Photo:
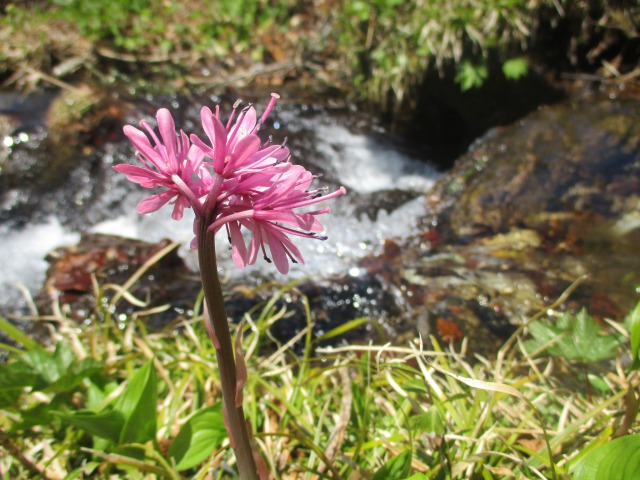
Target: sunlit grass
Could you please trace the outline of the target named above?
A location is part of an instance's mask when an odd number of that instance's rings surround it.
[[[243,320],[243,344],[250,373],[245,395],[245,410],[255,433],[255,440],[272,476],[285,479],[344,478],[443,478],[564,478],[574,460],[589,445],[605,442],[619,427],[633,433],[638,430],[633,421],[624,423],[629,388],[638,388],[638,377],[626,375],[619,358],[606,369],[580,365],[583,373],[598,373],[598,389],[574,376],[573,365],[561,358],[542,355],[532,356],[525,347],[526,328],[521,329],[492,359],[466,353],[465,341],[458,349],[442,346],[433,337],[428,351],[418,340],[407,345],[341,345],[319,348],[311,335],[312,315],[303,296],[308,326],[284,344],[270,336],[269,328],[288,314],[277,300],[295,287],[295,282],[276,291],[270,300],[246,313]],[[10,392],[9,380],[0,381],[4,409],[0,418],[1,471],[6,479],[32,478],[38,472],[45,478],[234,478],[234,455],[226,439],[210,451],[198,465],[179,471],[168,452],[182,426],[195,414],[221,400],[215,353],[202,323],[200,297],[195,302],[192,316],[179,316],[162,331],[148,331],[144,320],[151,312],[142,309],[126,323],[115,322],[108,313],[129,294],[122,288],[88,325],[81,327],[65,316],[64,309],[55,306],[53,316],[44,321],[53,325],[54,341],[41,347],[2,321],[0,328],[23,346],[10,348],[8,366],[16,363],[21,350],[44,349],[52,359],[55,343],[69,346],[71,371],[80,372],[81,359],[93,359],[101,368],[67,388],[64,383],[23,386],[13,402],[3,400]],[[151,360],[157,381],[156,440],[142,445],[116,445],[68,424],[50,412],[72,412],[90,408],[99,413],[121,396],[135,373]]]

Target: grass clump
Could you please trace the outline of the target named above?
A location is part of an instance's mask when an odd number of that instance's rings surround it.
[[[418,341],[405,346],[379,345],[346,345],[320,348],[311,336],[312,314],[301,296],[308,326],[283,344],[271,338],[269,328],[289,314],[278,300],[296,285],[290,284],[275,292],[269,301],[247,312],[235,335],[242,335],[249,375],[245,393],[245,411],[253,427],[255,439],[273,478],[291,479],[342,478],[402,479],[497,478],[565,478],[581,459],[613,436],[638,433],[633,406],[639,377],[623,369],[621,352],[628,351],[625,328],[619,324],[620,348],[609,351],[613,358],[578,365],[584,376],[570,374],[577,364],[551,348],[559,340],[547,338],[544,327],[529,339],[525,325],[492,359],[466,353],[465,343],[457,350],[442,347],[434,338],[428,351]],[[0,472],[11,479],[41,478],[234,478],[233,456],[222,420],[219,382],[214,352],[203,324],[200,297],[191,310],[160,331],[147,331],[144,318],[154,313],[139,302],[139,310],[124,322],[117,314],[118,304],[130,297],[127,290],[139,275],[137,271],[109,302],[100,302],[90,323],[80,328],[54,304],[54,316],[33,318],[51,325],[56,341],[42,345],[3,320],[0,329],[21,346],[3,345],[9,356],[0,373]],[[625,323],[636,339],[640,307]]]
[[[320,2],[295,2],[291,0],[221,0],[213,2],[194,0],[187,8],[176,0],[157,2],[146,0],[42,0],[23,5],[19,3],[8,4],[0,24],[0,61],[4,84],[33,85],[42,80],[69,78],[80,70],[105,82],[125,71],[137,70],[138,77],[164,80],[165,88],[183,88],[187,85],[239,86],[255,79],[280,85],[289,79],[311,85],[314,80],[347,91],[389,111],[401,109],[418,96],[417,90],[428,70],[446,71],[464,91],[482,85],[495,71],[512,80],[528,75],[531,62],[550,63],[544,68],[594,71],[604,67],[609,74],[631,73],[631,78],[637,74],[637,60],[627,54],[637,36],[637,25],[632,21],[639,7],[618,2],[561,2],[554,0],[460,0],[445,2],[438,0],[374,0],[327,0]],[[608,36],[618,39],[612,45]]]

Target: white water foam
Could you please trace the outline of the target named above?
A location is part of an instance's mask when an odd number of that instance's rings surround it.
[[[293,265],[288,278],[297,278],[308,275],[359,274],[355,262],[364,256],[378,252],[385,238],[405,238],[413,231],[416,220],[425,214],[425,200],[421,195],[390,212],[379,210],[375,219],[354,215],[355,207],[350,203],[349,194],[374,195],[378,192],[395,189],[413,192],[417,195],[427,192],[439,176],[436,170],[424,162],[401,153],[393,145],[380,142],[372,137],[353,133],[343,126],[320,124],[308,119],[303,121],[303,126],[316,134],[315,149],[334,173],[335,179],[347,188],[347,194],[328,203],[334,213],[320,217],[328,237],[326,241],[294,239],[304,257],[306,265]],[[47,223],[30,226],[19,231],[5,232],[2,241],[4,257],[0,271],[0,308],[9,304],[20,292],[15,286],[19,282],[34,292],[42,286],[47,266],[44,256],[54,248],[75,243],[79,240],[79,233],[65,230],[56,219],[52,218]],[[138,215],[135,210],[136,201],[149,193],[141,190],[138,194],[126,193],[126,209],[115,218],[93,225],[91,232],[118,235],[153,242],[166,238],[184,243],[181,252],[190,268],[197,269],[196,254],[188,249],[192,236],[192,211],[185,212],[185,218],[178,222],[171,219],[169,206],[149,215]],[[273,266],[260,259],[252,266],[240,271],[232,264],[228,242],[224,235],[219,235],[217,252],[222,273],[234,277],[257,274],[284,279]]]
[[[13,305],[24,303],[23,288],[33,292],[43,284],[48,264],[45,259],[46,255],[57,247],[72,245],[78,242],[80,237],[78,233],[66,231],[57,219],[51,217],[44,223],[34,224],[16,231],[2,231],[2,268],[0,268],[0,307],[9,307]]]

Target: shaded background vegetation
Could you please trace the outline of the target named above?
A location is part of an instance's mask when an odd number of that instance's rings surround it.
[[[453,77],[463,91],[480,86],[493,74],[516,80],[533,71],[598,73],[607,76],[630,74],[638,67],[640,6],[633,0],[464,0],[453,2],[434,0],[376,0],[372,1],[352,0],[227,0],[190,2],[188,8],[176,0],[153,2],[149,0],[57,0],[7,2],[1,30],[0,65],[3,84],[29,88],[42,79],[42,74],[59,78],[88,73],[106,82],[124,74],[149,80],[152,73],[163,88],[179,88],[187,84],[224,84],[230,75],[251,68],[254,74],[279,72],[272,81],[318,82],[359,96],[387,110],[396,110],[417,100],[426,74],[432,71]]]

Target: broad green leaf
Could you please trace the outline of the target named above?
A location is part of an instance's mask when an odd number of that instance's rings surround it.
[[[57,380],[58,380],[59,376],[58,368],[52,357],[47,351],[36,349],[23,354],[19,360],[29,366],[37,376],[33,386],[34,390],[42,390]]]
[[[421,473],[417,473],[405,479],[406,480],[427,480],[428,478],[425,474]]]
[[[517,80],[527,75],[528,73],[528,61],[524,58],[520,57],[508,60],[503,64],[502,69],[504,75],[507,79],[512,80]]]
[[[25,387],[32,387],[36,381],[38,377],[29,366],[22,363],[14,363],[7,365],[0,365],[0,408],[3,408],[14,405]]]
[[[125,422],[120,435],[119,444],[130,443],[144,443],[155,438],[157,425],[156,421],[157,409],[157,382],[155,369],[152,360],[148,360],[133,376],[114,405],[114,410],[121,414]]]
[[[428,411],[422,414],[410,417],[409,422],[410,427],[420,432],[434,433],[441,436],[444,432],[444,423],[441,415],[436,406],[431,406]]]
[[[80,467],[73,470],[66,475],[63,480],[69,480],[82,479],[90,477],[93,472],[102,464],[99,462],[88,462],[81,467]]]
[[[58,372],[60,376],[64,374],[71,366],[76,358],[76,357],[70,346],[66,343],[58,342],[56,345],[53,355],[53,359],[57,368]]]
[[[632,368],[636,369],[640,368],[640,301],[625,319],[625,324],[630,334],[631,348],[631,353],[633,361]]]
[[[124,424],[124,419],[121,413],[113,410],[99,414],[89,411],[79,411],[69,414],[61,412],[52,412],[68,423],[77,427],[83,430],[88,434],[109,440],[115,443],[119,440]]]
[[[61,378],[68,370],[75,358],[70,346],[64,343],[58,342],[52,354],[40,349],[30,351],[21,356],[20,360],[31,366],[34,371],[41,376],[42,382],[33,387],[37,389],[43,389],[53,384]]]
[[[372,480],[404,480],[409,476],[411,468],[412,452],[408,450],[390,459],[372,476]]]
[[[555,325],[545,322],[534,322],[529,325],[529,331],[534,340],[533,342],[528,342],[528,349],[532,350],[543,344],[555,342],[546,349],[550,355],[562,357],[571,360],[586,362],[595,362],[607,359],[613,358],[619,343],[618,338],[614,335],[602,333],[597,323],[583,309],[575,316],[568,313],[559,318]]]
[[[68,344],[58,343],[52,355],[41,349],[35,349],[25,353],[19,357],[19,362],[27,366],[35,377],[31,386],[36,390],[59,392],[69,391],[81,384],[84,379],[103,369],[103,365],[96,360],[89,358],[76,362],[76,357]]]
[[[95,359],[90,358],[86,358],[76,364],[72,365],[63,372],[58,379],[46,388],[46,391],[61,392],[72,390],[81,384],[85,378],[89,377],[103,369],[103,365]]]
[[[617,438],[605,444],[598,446],[578,462],[573,470],[573,480],[635,480],[639,478],[640,472],[640,435],[630,435]]]
[[[215,405],[199,410],[184,424],[170,446],[168,453],[169,458],[173,458],[176,463],[176,470],[186,470],[199,464],[209,457],[214,450],[218,448],[227,436],[222,413],[221,402]]]
[[[21,411],[21,421],[15,424],[15,428],[23,431],[27,431],[36,426],[45,425],[48,427],[52,427],[52,412],[61,406],[60,404],[64,402],[64,400],[54,397],[53,401],[55,405],[44,403],[37,403],[30,408]]]

